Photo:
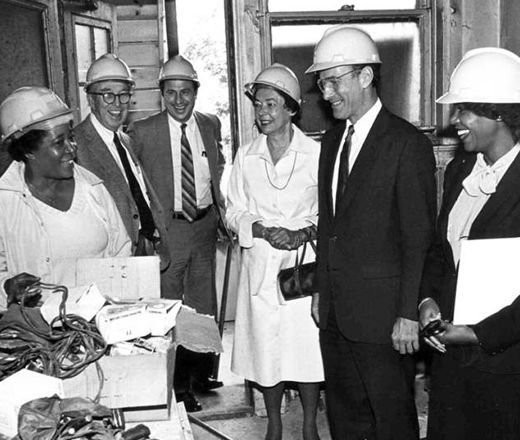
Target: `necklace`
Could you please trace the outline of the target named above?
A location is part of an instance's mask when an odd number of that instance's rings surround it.
[[[285,190],[288,185],[293,175],[295,168],[296,159],[297,155],[297,151],[294,154],[294,159],[291,171],[289,176],[286,182],[283,186],[279,187],[274,184],[273,183],[270,177],[269,172],[267,166],[267,161],[264,161],[264,166],[266,174],[266,175],[271,186],[277,190]]]

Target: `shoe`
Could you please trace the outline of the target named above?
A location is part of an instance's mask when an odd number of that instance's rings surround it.
[[[177,402],[183,401],[185,408],[187,412],[197,412],[202,410],[202,405],[191,392],[184,392],[182,393],[176,394],[176,398]]]
[[[215,389],[220,388],[223,386],[223,381],[219,381],[214,379],[208,378],[202,381],[195,381],[193,384],[194,389],[199,392],[205,393]]]

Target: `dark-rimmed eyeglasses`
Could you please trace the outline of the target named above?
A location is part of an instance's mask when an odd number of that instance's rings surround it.
[[[120,104],[125,104],[129,103],[132,95],[132,93],[128,92],[124,92],[117,94],[116,94],[112,92],[89,92],[89,94],[94,95],[102,96],[103,100],[106,104],[112,104],[116,101],[116,97],[118,99]]]
[[[343,77],[349,74],[357,71],[357,69],[353,69],[351,70],[343,73],[337,76],[333,76],[317,80],[317,84],[321,92],[326,92],[325,91],[328,87],[332,87],[335,91],[337,91],[339,86],[339,80]]]

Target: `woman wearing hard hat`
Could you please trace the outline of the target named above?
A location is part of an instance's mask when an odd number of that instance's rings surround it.
[[[72,117],[71,111],[55,93],[43,87],[22,87],[9,95],[0,105],[0,127],[3,145],[14,160],[0,180],[0,241],[0,310],[12,303],[19,302],[27,286],[35,283],[40,279],[48,283],[74,285],[74,261],[78,258],[124,256],[130,256],[130,242],[121,219],[113,201],[102,183],[97,177],[74,163],[75,155],[75,144],[70,134]],[[35,303],[39,298],[31,298],[30,303]]]
[[[238,295],[231,371],[259,385],[263,393],[268,417],[267,440],[282,439],[282,426],[280,410],[285,381],[297,382],[304,410],[303,435],[304,440],[317,440],[316,413],[319,396],[319,382],[324,380],[317,328],[310,315],[311,296],[285,301],[278,287],[277,278],[280,269],[294,266],[296,256],[310,238],[315,236],[318,209],[317,190],[317,171],[320,146],[291,122],[300,109],[301,97],[299,82],[293,72],[285,66],[276,63],[261,72],[254,81],[246,85],[246,93],[253,101],[257,126],[262,133],[251,143],[238,149],[228,185],[228,205],[226,217],[229,225],[238,235],[239,243],[243,250]],[[311,246],[307,246],[305,256],[311,261],[315,258]]]
[[[453,104],[453,111],[450,121],[457,131],[465,151],[453,159],[445,173],[443,204],[438,221],[438,237],[427,259],[422,291],[422,300],[419,305],[420,323],[426,343],[436,350],[433,357],[427,439],[432,440],[491,440],[511,440],[520,438],[520,298],[472,326],[452,324],[461,241],[466,240],[514,237],[520,236],[520,57],[504,49],[482,48],[468,51],[452,74],[448,92],[436,101],[442,104]]]

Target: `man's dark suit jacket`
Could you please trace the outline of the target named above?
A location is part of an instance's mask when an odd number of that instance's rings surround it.
[[[319,169],[318,273],[320,299],[319,304],[320,327],[325,328],[332,302],[338,327],[344,337],[354,341],[389,344],[394,323],[398,316],[417,321],[417,302],[424,260],[433,237],[436,208],[435,163],[431,142],[412,125],[389,112],[383,107],[379,113],[363,145],[349,176],[345,195],[338,202],[335,215],[333,214],[331,187],[334,164],[345,127],[344,122],[329,130],[323,138]]]
[[[475,163],[476,155],[464,152],[458,155],[447,167],[444,179],[444,196],[437,227],[437,237],[428,255],[421,292],[421,298],[432,297],[440,307],[443,319],[452,320],[453,316],[457,275],[457,271],[454,264],[452,250],[447,238],[447,231],[449,215],[462,189],[462,182],[471,172]],[[520,295],[512,304],[485,319],[473,327],[480,341],[480,347],[450,347],[449,351],[479,369],[494,373],[520,373]],[[520,155],[518,155],[504,175],[497,187],[473,222],[468,239],[520,237]]]
[[[129,127],[128,132],[135,141],[135,152],[148,172],[154,187],[169,219],[173,218],[175,194],[171,145],[167,112],[164,111],[148,118],[133,122]],[[207,156],[211,179],[213,199],[218,209],[222,222],[224,218],[224,199],[220,190],[220,181],[225,163],[221,145],[221,125],[219,119],[214,115],[197,112],[193,113],[199,129]]]
[[[132,195],[128,184],[122,172],[102,139],[91,122],[90,117],[88,117],[73,129],[74,136],[77,143],[77,163],[81,165],[98,176],[102,180],[108,191],[113,198],[119,211],[134,247],[137,243],[139,228],[139,216],[136,204]],[[139,162],[132,148],[132,139],[127,135],[120,132],[120,139],[127,149],[131,159],[141,167],[150,202],[150,206],[154,221],[161,239],[158,251],[161,258],[161,269],[166,268],[169,264],[170,259],[166,240],[162,240],[166,235],[166,229],[163,208],[149,179]]]

